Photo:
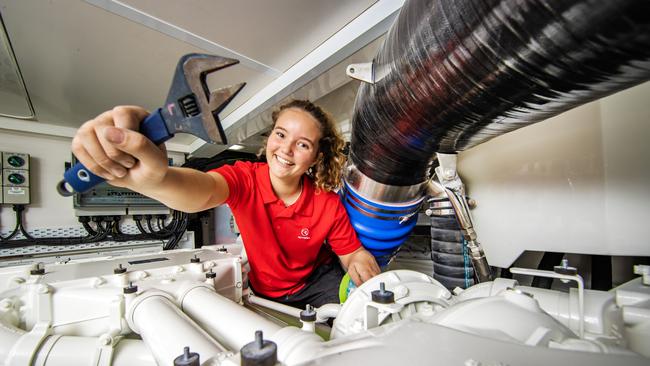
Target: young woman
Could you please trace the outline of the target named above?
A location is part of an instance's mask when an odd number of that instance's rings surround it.
[[[359,285],[380,272],[374,257],[361,246],[349,222],[341,202],[333,190],[339,187],[343,157],[341,151],[343,144],[332,120],[322,109],[308,101],[296,101],[285,104],[273,113],[273,126],[265,148],[266,163],[238,163],[205,173],[191,169],[168,167],[164,147],[157,147],[137,131],[139,123],[148,113],[139,107],[117,107],[82,125],[72,141],[72,152],[86,167],[113,185],[125,187],[153,198],[172,208],[186,212],[198,212],[226,203],[231,207],[241,233],[251,269],[249,276],[250,284],[256,294],[301,308],[308,303],[315,306],[338,301],[338,285],[343,274],[337,261],[331,261],[331,250],[335,253],[355,284]]]

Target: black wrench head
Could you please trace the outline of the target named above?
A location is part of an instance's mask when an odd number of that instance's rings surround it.
[[[212,55],[194,53],[183,56],[178,62],[165,105],[161,112],[167,125],[168,130],[173,134],[179,132],[191,134],[200,138],[207,142],[219,144],[227,144],[226,137],[220,121],[218,115],[246,84],[242,83],[230,86],[211,92],[207,85],[207,75],[216,71],[238,63],[238,60]]]

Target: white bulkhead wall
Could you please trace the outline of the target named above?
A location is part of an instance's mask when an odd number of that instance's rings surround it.
[[[650,255],[650,145],[650,82],[641,85],[570,111],[549,120],[504,135],[460,154],[459,172],[467,186],[470,197],[477,200],[478,205],[472,212],[479,240],[483,245],[489,264],[507,268],[524,250],[611,255]]]

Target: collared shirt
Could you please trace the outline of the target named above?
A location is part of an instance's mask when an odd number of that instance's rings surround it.
[[[301,289],[310,273],[327,259],[324,255],[323,247],[326,240],[336,255],[350,254],[361,246],[337,193],[321,191],[317,193],[311,179],[303,176],[303,189],[299,198],[294,204],[287,206],[274,193],[271,184],[268,165],[264,163],[237,162],[212,170],[221,174],[229,185],[229,196],[225,203],[229,205],[234,215],[241,233],[251,269],[249,278],[255,290],[265,296],[278,297],[291,294]]]

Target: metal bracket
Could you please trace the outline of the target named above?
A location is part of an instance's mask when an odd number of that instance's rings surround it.
[[[364,316],[364,322],[365,330],[371,329],[381,325],[381,322],[390,315],[396,316],[403,309],[404,305],[397,303],[383,304],[373,301],[371,301],[366,304],[366,310]]]
[[[552,271],[539,270],[535,269],[521,268],[512,267],[514,268],[510,268],[510,272],[514,274],[519,274],[544,277],[549,278],[554,278],[566,281],[575,281],[578,286],[579,317],[579,335],[581,339],[584,339],[584,282],[582,277],[577,273],[573,275],[557,273]]]
[[[368,62],[366,63],[361,63],[351,64],[346,68],[346,73],[348,77],[368,83],[374,84],[375,80],[373,62]]]

